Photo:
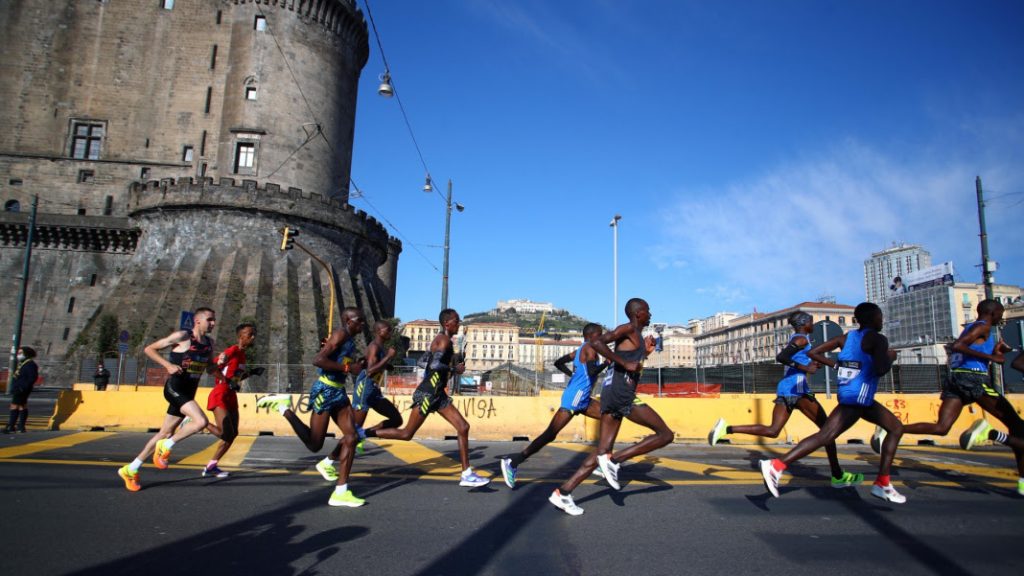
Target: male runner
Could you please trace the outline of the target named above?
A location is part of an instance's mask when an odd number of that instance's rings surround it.
[[[647,302],[639,298],[631,298],[624,307],[629,322],[621,325],[595,339],[591,344],[598,353],[614,363],[607,372],[602,384],[600,437],[597,448],[571,477],[550,495],[549,502],[570,515],[580,515],[585,511],[574,503],[571,492],[599,466],[605,479],[613,489],[619,490],[618,471],[621,462],[665,446],[673,440],[674,434],[655,411],[636,397],[636,387],[641,375],[643,359],[655,348],[654,337],[642,338],[642,329],[650,324],[651,313]],[[655,432],[639,442],[617,453],[611,453],[623,417],[629,417],[633,421]],[[607,345],[613,341],[616,347],[614,353]]]
[[[813,331],[813,318],[805,312],[798,311],[789,315],[788,322],[795,330],[787,345],[776,357],[777,361],[786,366],[782,380],[778,383],[774,409],[770,426],[752,425],[728,426],[723,417],[718,420],[708,436],[709,443],[712,447],[725,435],[733,433],[747,434],[771,438],[776,438],[789,419],[794,409],[798,409],[821,429],[827,418],[827,413],[811,392],[807,377],[817,371],[819,365],[806,355],[812,347],[809,336]],[[830,441],[825,447],[831,470],[831,485],[835,488],[842,488],[859,484],[863,479],[863,474],[844,472],[839,464],[835,443]]]
[[[243,323],[236,327],[238,343],[228,348],[217,357],[216,382],[208,397],[207,410],[213,411],[217,423],[209,423],[207,429],[221,440],[217,447],[213,456],[202,472],[202,476],[213,476],[224,479],[229,473],[219,468],[218,463],[230,448],[238,434],[239,416],[237,393],[241,385],[241,381],[252,375],[262,373],[262,368],[248,370],[246,366],[246,352],[254,343],[256,336],[256,329],[253,324]]]
[[[524,461],[556,438],[558,433],[579,413],[591,418],[601,420],[600,405],[591,400],[591,392],[598,375],[609,365],[603,362],[591,343],[603,334],[601,326],[590,322],[583,329],[584,342],[575,352],[564,356],[555,361],[555,367],[570,377],[562,396],[560,406],[546,429],[519,453],[501,460],[501,467],[505,483],[511,488],[515,487],[518,466]],[[569,371],[565,366],[570,360],[573,364],[573,370]]]
[[[353,415],[357,433],[362,437],[366,434],[362,428],[371,407],[387,419],[371,427],[375,429],[384,428],[396,428],[402,425],[403,419],[397,407],[383,395],[379,386],[384,377],[385,370],[390,360],[394,358],[396,351],[393,347],[387,347],[387,341],[391,338],[392,328],[388,322],[379,319],[374,325],[374,339],[366,348],[367,367],[356,377],[353,394]],[[316,468],[324,478],[330,481],[337,480],[337,467],[340,448],[340,443],[328,457],[318,463]],[[360,439],[356,445],[356,452],[362,454],[363,439]]]
[[[460,319],[456,311],[450,308],[440,311],[439,320],[442,330],[433,340],[425,357],[426,362],[424,378],[415,391],[412,398],[412,410],[405,428],[389,428],[369,429],[365,431],[368,438],[377,437],[381,438],[408,441],[412,439],[429,414],[436,412],[452,425],[457,434],[461,466],[460,486],[473,487],[483,486],[489,483],[489,479],[477,475],[469,464],[468,434],[470,426],[454,405],[446,392],[449,376],[453,373],[457,375],[463,373],[465,366],[461,361],[452,366],[454,354],[452,339],[459,331]]]
[[[298,437],[311,452],[318,452],[323,446],[330,421],[333,420],[343,433],[339,443],[339,450],[336,485],[327,504],[331,506],[358,507],[364,504],[365,500],[355,497],[347,483],[352,464],[353,453],[357,436],[352,415],[352,407],[345,390],[345,384],[349,373],[359,373],[364,367],[363,362],[355,359],[355,336],[365,328],[364,314],[356,307],[347,307],[341,311],[342,328],[332,333],[314,358],[313,365],[319,368],[319,378],[312,386],[309,397],[310,420],[307,427],[292,410],[292,399],[290,393],[265,396],[257,401],[257,407],[266,407],[276,409],[286,418]]]
[[[984,299],[977,306],[977,320],[967,325],[951,347],[950,374],[943,387],[938,417],[936,423],[915,423],[904,426],[904,433],[945,436],[966,406],[976,402],[982,409],[1002,422],[1009,429],[1007,433],[996,430],[984,419],[977,420],[959,438],[962,449],[969,450],[982,441],[991,440],[1011,447],[1015,456],[1019,478],[1017,491],[1024,496],[1024,423],[1007,399],[990,386],[989,367],[991,362],[1001,363],[1005,361],[1004,354],[1012,349],[1004,342],[996,340],[994,327],[1002,322],[1004,306],[994,299]],[[1010,366],[1024,365],[1023,354]]]
[[[206,428],[208,420],[203,410],[194,398],[201,376],[216,369],[212,361],[214,342],[208,335],[216,325],[215,313],[211,308],[201,307],[195,310],[192,331],[179,330],[145,347],[144,352],[150,359],[164,367],[169,376],[164,385],[164,398],[170,403],[164,421],[160,429],[147,443],[134,461],[120,468],[118,472],[129,491],[140,491],[139,470],[143,462],[152,452],[154,465],[159,469],[166,469],[174,444]],[[172,348],[167,360],[159,352],[168,347]],[[190,422],[182,423],[184,416],[189,416]]]
[[[773,496],[779,497],[778,486],[782,473],[788,465],[831,442],[862,418],[881,426],[888,431],[888,436],[882,445],[879,474],[871,490],[872,495],[894,503],[904,503],[907,499],[897,492],[890,482],[890,468],[902,431],[902,426],[898,419],[882,405],[874,400],[879,378],[888,372],[897,353],[889,349],[887,339],[879,333],[883,324],[883,313],[876,304],[865,302],[855,308],[854,315],[859,326],[858,330],[838,336],[810,350],[808,354],[811,360],[834,368],[838,366],[838,405],[828,417],[819,432],[806,438],[780,459],[760,460],[760,468],[767,488]],[[836,348],[842,348],[837,361],[824,355]]]

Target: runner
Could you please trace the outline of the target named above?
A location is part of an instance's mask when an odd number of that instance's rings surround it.
[[[574,503],[571,492],[599,466],[605,479],[614,490],[619,490],[618,473],[621,462],[657,449],[673,441],[674,435],[657,412],[636,397],[636,387],[640,378],[643,361],[655,348],[654,337],[642,338],[642,329],[650,324],[651,313],[647,302],[639,298],[630,298],[625,307],[628,323],[623,324],[595,339],[591,344],[598,353],[615,363],[607,372],[602,384],[600,437],[597,447],[570,478],[551,494],[548,501],[570,515],[580,515],[585,511]],[[613,446],[623,418],[631,416],[631,420],[655,432],[639,442],[613,455]],[[614,353],[607,345],[614,342]]]
[[[410,441],[430,413],[437,412],[452,425],[457,434],[461,467],[460,486],[471,487],[483,486],[489,483],[489,479],[477,475],[469,464],[468,434],[470,426],[452,402],[446,391],[449,377],[453,373],[458,375],[463,373],[465,366],[461,361],[452,366],[452,361],[455,356],[452,338],[459,332],[460,318],[456,311],[450,308],[440,311],[439,320],[442,330],[433,340],[428,351],[420,362],[425,362],[425,375],[412,397],[412,410],[405,428],[383,428],[366,430],[366,437]]]
[[[813,331],[813,318],[805,312],[798,311],[789,315],[788,322],[795,330],[786,347],[776,356],[776,360],[785,366],[784,374],[777,387],[777,394],[770,427],[760,424],[752,425],[728,426],[724,418],[719,418],[708,436],[710,446],[715,446],[719,440],[727,434],[736,433],[772,438],[777,438],[791,416],[794,409],[798,409],[821,429],[827,418],[827,413],[811,392],[807,376],[815,373],[820,365],[806,355],[811,348],[810,335]],[[842,488],[856,485],[863,481],[863,474],[844,472],[839,464],[835,443],[830,441],[825,447],[831,470],[831,487]]]
[[[1002,322],[1004,306],[996,300],[986,299],[978,303],[977,319],[966,326],[955,342],[951,345],[950,376],[943,387],[937,422],[915,423],[904,426],[904,433],[945,436],[966,406],[976,402],[983,410],[997,419],[1007,427],[1009,433],[996,430],[984,419],[976,420],[960,437],[959,442],[962,449],[969,450],[984,440],[991,440],[1010,447],[1014,451],[1018,475],[1018,492],[1024,496],[1024,423],[1008,400],[994,389],[990,383],[989,370],[990,363],[1003,363],[1011,348],[1001,340],[997,342],[994,328]],[[1024,353],[1010,366],[1019,370],[1024,367]],[[876,430],[877,437],[885,437]]]
[[[517,469],[525,460],[555,439],[560,431],[579,413],[591,418],[601,420],[600,404],[592,401],[591,392],[598,375],[609,365],[603,362],[591,343],[603,334],[601,326],[590,322],[583,329],[584,342],[575,352],[564,356],[555,361],[555,367],[570,377],[561,399],[561,404],[546,429],[519,453],[501,460],[501,467],[504,480],[508,488],[515,488]],[[566,365],[569,361],[573,363],[573,371],[568,370]]]
[[[364,366],[362,361],[355,360],[355,344],[354,337],[365,328],[364,314],[357,308],[347,307],[342,312],[341,316],[343,328],[334,331],[327,339],[313,361],[313,365],[319,368],[319,378],[312,386],[309,397],[310,420],[308,426],[292,411],[292,398],[290,394],[281,394],[265,396],[257,401],[257,407],[266,407],[278,410],[290,424],[298,437],[311,452],[318,452],[323,446],[331,419],[342,430],[342,436],[339,442],[339,463],[336,469],[336,485],[327,504],[331,506],[359,507],[366,501],[356,497],[349,488],[347,482],[352,463],[353,453],[357,437],[352,414],[352,407],[345,389],[348,374],[360,372]]]
[[[819,432],[806,438],[780,459],[760,460],[760,468],[767,488],[774,497],[779,497],[778,485],[783,471],[792,463],[831,442],[862,418],[885,428],[890,433],[882,445],[878,476],[871,490],[872,495],[894,503],[904,503],[907,499],[897,492],[890,482],[890,468],[902,431],[902,425],[892,413],[874,399],[879,378],[888,372],[897,353],[889,349],[887,339],[879,333],[883,324],[883,313],[876,304],[865,302],[855,308],[854,316],[859,326],[858,330],[841,335],[811,349],[808,354],[811,360],[838,369],[838,405],[828,417]],[[841,348],[837,361],[824,355],[837,348]]]
[[[238,434],[239,414],[237,395],[241,382],[251,375],[257,375],[263,372],[263,368],[246,369],[246,350],[252,346],[256,337],[256,329],[253,324],[243,323],[236,327],[237,344],[226,349],[217,359],[216,383],[208,398],[207,410],[213,411],[217,423],[209,423],[207,429],[221,440],[218,445],[212,458],[202,471],[202,476],[228,477],[229,473],[219,468],[218,463],[230,448]]]
[[[387,419],[373,426],[372,429],[401,427],[403,420],[400,411],[384,396],[380,388],[388,364],[397,352],[393,347],[387,347],[387,342],[392,336],[392,326],[387,322],[381,320],[374,323],[374,338],[366,350],[368,366],[357,376],[353,394],[353,410],[355,426],[360,439],[356,445],[356,454],[362,454],[365,431],[362,427],[371,408]],[[341,447],[339,443],[330,455],[317,464],[316,468],[324,478],[330,481],[337,481],[337,466]]]
[[[179,330],[145,347],[144,352],[150,359],[164,367],[169,376],[164,385],[164,398],[170,403],[164,421],[160,429],[147,443],[134,461],[120,468],[118,472],[129,491],[140,491],[139,470],[143,462],[152,454],[154,466],[160,469],[167,469],[172,449],[175,444],[207,427],[208,420],[203,410],[194,398],[203,373],[217,370],[212,361],[214,342],[208,335],[216,325],[215,313],[211,308],[201,307],[195,310],[192,331]],[[171,351],[167,360],[159,352],[169,347]],[[189,417],[189,422],[181,423],[185,416]]]

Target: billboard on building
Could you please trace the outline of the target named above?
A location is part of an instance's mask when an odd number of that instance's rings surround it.
[[[953,263],[950,261],[933,266],[908,273],[902,279],[902,285],[905,287],[903,291],[911,291],[934,286],[947,285],[952,285],[954,282],[954,270]]]

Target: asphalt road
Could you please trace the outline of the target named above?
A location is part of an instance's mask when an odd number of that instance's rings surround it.
[[[294,437],[242,438],[225,463],[233,474],[227,479],[201,478],[199,473],[216,440],[208,435],[190,438],[176,446],[170,470],[159,471],[147,464],[142,470],[143,491],[128,493],[115,470],[132,459],[147,439],[144,433],[30,432],[0,437],[0,484],[4,533],[0,541],[0,574],[57,575],[268,574],[272,575],[601,574],[1012,574],[1024,571],[1024,497],[1018,496],[1011,452],[998,446],[971,452],[931,447],[901,447],[893,480],[909,500],[905,505],[890,504],[869,495],[877,458],[866,446],[841,446],[843,467],[869,477],[861,487],[835,490],[828,485],[828,469],[823,454],[814,454],[787,474],[780,499],[767,495],[753,464],[780,451],[778,446],[707,446],[675,444],[621,468],[622,490],[614,493],[603,481],[585,483],[573,495],[587,513],[573,518],[549,505],[546,497],[584,458],[587,445],[553,444],[523,464],[515,491],[500,482],[496,458],[521,448],[523,443],[471,442],[473,466],[494,476],[491,486],[474,489],[458,487],[455,441],[373,444],[355,463],[350,485],[368,504],[356,510],[326,506],[332,487],[312,469],[319,456],[308,453]]]

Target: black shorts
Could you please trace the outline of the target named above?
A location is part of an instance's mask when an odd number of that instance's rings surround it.
[[[636,398],[636,383],[632,375],[622,371],[614,370],[610,382],[602,387],[601,396],[601,414],[611,414],[618,419],[628,417],[634,407],[644,405],[644,402]]]
[[[433,412],[443,409],[451,405],[451,399],[443,389],[433,392],[418,389],[413,393],[412,400],[412,408],[420,411],[422,415],[426,416]]]
[[[814,395],[808,392],[807,394],[799,395],[777,396],[773,403],[778,404],[785,405],[787,412],[792,413],[794,409],[796,409],[798,403],[801,399],[806,398],[815,401]]]
[[[955,398],[960,399],[964,405],[972,404],[984,396],[999,397],[998,393],[991,387],[988,372],[953,370],[944,384],[940,398],[942,399]]]
[[[166,413],[173,416],[181,417],[185,416],[180,409],[190,401],[194,401],[199,382],[200,380],[177,374],[169,377],[165,383],[164,390],[164,398],[170,403]]]

